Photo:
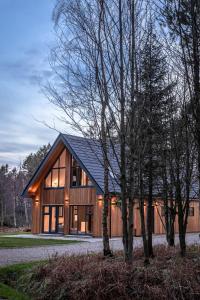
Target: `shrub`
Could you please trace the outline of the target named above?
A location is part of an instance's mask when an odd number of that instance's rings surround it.
[[[87,255],[54,257],[44,264],[36,267],[30,272],[21,277],[19,282],[19,286],[24,292],[28,292],[35,299],[41,300],[50,299],[48,300],[77,299],[90,300],[95,299],[99,300],[116,299],[146,299],[150,300],[163,299],[200,299],[200,253],[198,247],[192,247],[188,249],[188,254],[185,258],[181,258],[178,254],[178,250],[175,248],[170,249],[164,246],[159,246],[155,248],[156,257],[152,259],[150,265],[145,267],[143,263],[143,254],[141,249],[134,250],[134,261],[132,266],[124,264],[122,253],[118,252],[113,258],[104,258],[100,255],[92,254]]]

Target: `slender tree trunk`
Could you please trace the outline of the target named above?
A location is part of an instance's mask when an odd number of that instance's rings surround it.
[[[109,242],[108,225],[108,216],[109,196],[109,168],[108,153],[108,149],[106,133],[105,119],[106,107],[106,103],[104,102],[103,101],[102,106],[101,123],[102,139],[102,143],[104,170],[104,192],[103,211],[102,221],[103,231],[103,248],[104,256],[108,256],[112,255],[110,248]]]
[[[135,0],[131,0],[131,9],[130,13],[131,23],[131,53],[130,57],[131,79],[131,100],[129,122],[129,130],[130,134],[129,143],[130,150],[129,173],[129,192],[128,215],[128,255],[129,263],[132,263],[133,257],[133,238],[134,216],[134,204],[133,200],[134,196],[134,153],[135,149],[134,136],[134,104],[135,96],[134,98],[135,88],[135,75],[134,77],[135,69]]]
[[[133,198],[129,198],[128,209],[128,259],[129,263],[132,263],[133,257],[133,232],[134,216],[134,211]]]
[[[181,207],[183,205],[178,206],[178,217],[179,233],[179,240],[180,244],[181,256],[185,256],[186,250],[186,248],[185,234],[184,225],[183,227],[184,220],[183,211]]]
[[[103,156],[104,178],[104,191],[103,212],[102,217],[103,239],[103,252],[104,256],[111,256],[112,254],[111,250],[110,249],[109,239],[108,226],[108,218],[109,200],[110,202],[109,195],[109,167],[108,152],[107,137],[106,114],[106,108],[109,101],[108,96],[107,85],[104,64],[103,52],[101,36],[101,31],[104,25],[104,2],[103,0],[99,2],[100,7],[99,24],[99,33],[98,31],[99,47],[100,60],[102,75],[102,82],[103,82],[101,98],[101,134],[102,146]]]
[[[182,200],[181,193],[180,181],[178,180],[177,179],[176,194],[176,200],[178,211],[178,220],[179,236],[180,250],[181,256],[185,256],[186,250],[185,232],[184,225],[184,213]]]
[[[139,154],[139,182],[140,194],[139,205],[140,213],[141,227],[141,231],[143,243],[144,255],[145,259],[144,263],[147,264],[149,264],[149,257],[148,244],[146,234],[145,218],[144,211],[144,203],[143,186],[142,170],[141,165],[141,157]]]
[[[129,262],[128,250],[128,246],[127,215],[127,202],[126,181],[126,152],[125,147],[126,143],[125,134],[125,106],[124,85],[124,66],[123,45],[123,36],[122,15],[122,2],[123,1],[119,0],[119,32],[120,64],[120,154],[121,164],[120,168],[121,174],[121,180],[120,178],[121,183],[121,187],[122,207],[123,238],[124,254],[126,263],[127,262]]]
[[[152,147],[151,136],[150,138],[149,157],[149,163],[148,182],[149,186],[148,191],[148,199],[147,218],[147,227],[148,245],[148,252],[150,257],[154,257],[153,250],[152,240],[153,224],[153,208],[154,210],[153,203],[153,183],[152,164]]]
[[[165,223],[166,239],[169,246],[170,234],[170,217],[169,208],[168,191],[167,173],[166,168],[167,164],[166,163],[166,159],[165,154],[162,158],[162,161],[163,159],[165,166],[164,164],[163,173],[163,193],[164,205],[165,219]]]
[[[169,232],[168,241],[168,245],[172,247],[175,245],[175,235],[174,226],[176,213],[174,205],[174,201],[172,197],[170,200],[169,220]]]

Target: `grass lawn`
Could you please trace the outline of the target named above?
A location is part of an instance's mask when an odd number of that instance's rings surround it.
[[[26,234],[27,235],[28,234],[32,234],[32,232],[18,231],[16,232],[0,232],[0,236],[9,235],[19,235]]]
[[[46,262],[44,261],[42,262],[38,261],[36,262],[32,262],[16,264],[0,268],[0,298],[4,298],[10,300],[28,300],[32,299],[28,296],[23,294],[16,290],[17,282],[17,281],[25,272],[30,270],[35,266],[36,266]]]
[[[30,300],[30,298],[26,296],[12,288],[4,284],[0,283],[0,297],[4,299],[4,298],[10,300]]]
[[[71,240],[64,240],[46,239],[28,238],[24,238],[10,237],[0,236],[0,248],[15,248],[34,247],[40,246],[59,245],[64,245],[69,244],[78,243],[81,241]]]

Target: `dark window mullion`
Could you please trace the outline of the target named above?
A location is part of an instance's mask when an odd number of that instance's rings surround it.
[[[52,206],[49,206],[49,234],[51,231],[51,222],[52,216],[51,218],[52,214],[52,208],[51,210]]]

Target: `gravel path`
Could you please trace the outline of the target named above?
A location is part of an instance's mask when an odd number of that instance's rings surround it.
[[[26,248],[4,249],[0,249],[0,266],[6,265],[23,262],[47,259],[53,255],[60,255],[64,254],[68,255],[77,254],[85,254],[94,252],[97,253],[102,251],[102,240],[93,238],[78,238],[84,241],[84,243],[79,243],[66,245],[50,246],[46,246]],[[112,250],[121,250],[123,247],[122,242],[120,238],[115,238],[110,241]],[[187,244],[200,244],[199,234],[187,234]],[[166,240],[164,235],[160,236],[153,236],[153,245],[160,244],[165,244]],[[142,242],[141,237],[135,237],[134,240],[134,247],[138,247],[142,246]],[[176,237],[176,242],[178,242],[178,237]],[[68,237],[65,239],[71,239]]]

